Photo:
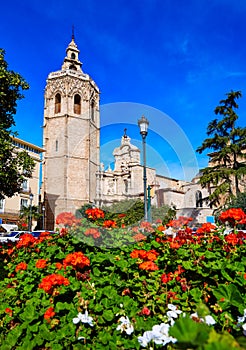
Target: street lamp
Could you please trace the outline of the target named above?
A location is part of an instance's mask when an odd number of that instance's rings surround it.
[[[43,204],[42,209],[42,214],[43,212],[42,217],[42,228],[44,231],[45,223],[45,207]]]
[[[148,132],[149,121],[143,116],[138,121],[138,125],[140,129],[140,133],[142,137],[143,149],[143,180],[144,200],[144,220],[147,221],[148,221],[148,217],[147,198],[147,184],[146,165],[146,139]]]
[[[29,225],[28,229],[31,233],[32,229],[32,203],[34,196],[31,192],[29,196],[30,202],[30,206],[29,221]]]

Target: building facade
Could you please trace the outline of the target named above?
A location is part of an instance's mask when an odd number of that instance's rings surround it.
[[[40,173],[41,158],[42,152],[45,150],[35,145],[18,138],[14,137],[13,136],[12,140],[14,147],[14,152],[17,152],[25,150],[29,155],[34,160],[35,164],[32,174],[32,178],[28,178],[23,184],[21,193],[17,194],[10,198],[6,198],[0,201],[0,215],[1,223],[6,224],[13,224],[18,225],[19,221],[20,210],[24,207],[28,207],[32,203],[33,206],[39,206],[40,197],[41,171]],[[34,195],[31,201],[30,199],[30,194]],[[35,222],[32,223],[35,225]]]
[[[126,133],[122,136],[121,143],[113,152],[114,160],[114,169],[109,168],[105,169],[99,158],[100,148],[100,131],[99,90],[95,82],[80,69],[82,64],[79,60],[79,51],[72,35],[72,39],[66,50],[66,54],[61,70],[49,74],[46,85],[45,92],[44,122],[43,129],[43,144],[45,149],[43,165],[43,182],[42,189],[46,212],[45,228],[54,229],[56,215],[68,211],[73,213],[84,204],[89,203],[94,204],[100,207],[119,201],[127,199],[144,198],[143,179],[143,168],[140,161],[140,151],[135,145],[131,144],[131,139]],[[159,206],[166,204],[177,208],[179,215],[192,215],[198,223],[206,221],[206,216],[211,214],[211,208],[200,199],[207,195],[206,190],[201,190],[196,178],[191,182],[180,181],[156,174],[156,169],[147,167],[147,185],[151,187],[151,204]]]
[[[49,74],[45,90],[44,124],[43,127],[43,143],[45,150],[43,166],[43,194],[45,206],[46,218],[46,229],[53,229],[56,217],[59,213],[69,211],[73,212],[85,203],[92,202],[96,195],[96,173],[99,167],[100,120],[99,107],[99,89],[89,75],[84,73],[81,68],[82,64],[79,60],[79,51],[73,37],[66,50],[66,55],[61,70]]]
[[[143,167],[140,161],[140,151],[135,145],[131,144],[131,138],[125,134],[121,137],[121,145],[113,150],[114,162],[114,170],[109,166],[106,170],[102,163],[100,169],[97,173],[97,189],[95,203],[98,206],[107,206],[121,200],[144,198],[143,179]],[[147,182],[147,187],[150,186],[151,204],[157,207],[168,205],[176,208],[178,216],[188,216],[193,218],[195,223],[207,222],[207,217],[213,214],[208,202],[201,200],[207,197],[208,193],[206,189],[201,189],[199,182],[199,176],[195,178],[190,182],[180,180],[160,175],[156,173],[156,169],[146,166]]]

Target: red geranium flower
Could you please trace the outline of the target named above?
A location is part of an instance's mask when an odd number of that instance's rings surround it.
[[[35,267],[36,265],[36,267],[41,269],[46,267],[47,265],[47,259],[39,259],[36,263]]]
[[[51,317],[55,316],[54,308],[53,307],[49,307],[51,308],[48,308],[44,314],[44,319],[48,320],[49,321]]]
[[[12,317],[13,312],[12,309],[8,308],[6,308],[5,311],[5,313],[10,314],[8,315]]]
[[[117,225],[115,221],[113,220],[106,220],[103,222],[103,226],[107,228],[113,227],[112,228],[118,227],[117,226]]]
[[[219,216],[219,220],[223,222],[225,222],[227,221],[233,225],[237,224],[241,221],[245,219],[246,219],[246,215],[242,209],[240,208],[233,208],[229,209],[224,212]]]
[[[68,226],[70,227],[75,224],[79,224],[81,221],[81,220],[77,218],[70,212],[61,212],[56,218],[56,224],[63,224],[64,226]]]
[[[39,288],[42,289],[49,294],[53,294],[52,293],[55,287],[62,285],[66,285],[65,286],[69,285],[69,280],[61,275],[57,274],[52,274],[43,278],[40,284],[39,283]]]
[[[102,218],[104,218],[105,214],[104,214],[103,210],[102,210],[98,208],[88,208],[85,212],[85,213],[88,217],[89,219],[96,220]]]
[[[86,266],[90,266],[90,260],[81,252],[74,252],[76,253],[71,253],[67,255],[67,257],[63,260],[63,264],[66,269],[67,266],[71,266],[75,269],[79,268],[81,269],[85,267]]]
[[[158,266],[152,261],[144,261],[143,263],[139,264],[139,269],[145,270],[148,271],[152,271],[159,270]]]
[[[86,236],[90,236],[89,235],[93,236],[94,239],[99,238],[100,238],[101,235],[99,231],[95,228],[91,228],[87,229],[84,233]]]
[[[27,268],[27,264],[24,262],[19,263],[16,267],[15,270],[17,272],[20,270],[26,270]]]
[[[151,314],[151,310],[148,308],[144,306],[140,313],[142,315],[149,316]]]
[[[33,236],[33,235],[26,233],[21,236],[19,241],[17,242],[16,246],[17,248],[33,246],[33,245],[36,241],[36,240]]]

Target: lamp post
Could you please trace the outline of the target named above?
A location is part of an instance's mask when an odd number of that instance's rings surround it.
[[[45,207],[43,204],[42,209],[42,228],[44,231],[45,223]]]
[[[147,198],[147,184],[146,165],[146,139],[148,132],[149,121],[143,116],[138,121],[138,125],[140,129],[140,133],[142,137],[143,149],[143,180],[144,200],[144,220],[147,221],[148,221],[148,217]]]
[[[32,203],[34,196],[31,192],[29,196],[30,202],[30,206],[29,221],[28,229],[31,233],[32,229]]]

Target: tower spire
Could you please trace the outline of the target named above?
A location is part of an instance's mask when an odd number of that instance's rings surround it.
[[[75,38],[74,33],[74,25],[72,25],[72,40],[76,39]]]

